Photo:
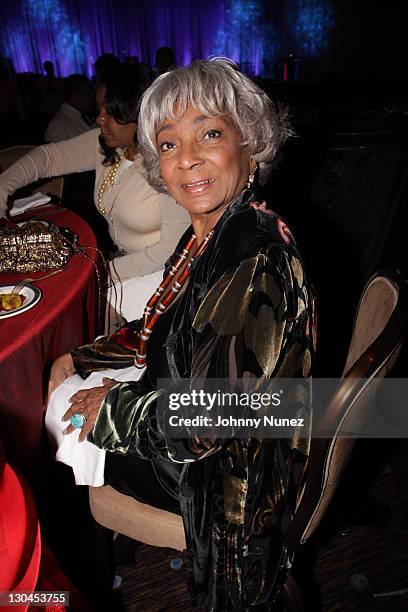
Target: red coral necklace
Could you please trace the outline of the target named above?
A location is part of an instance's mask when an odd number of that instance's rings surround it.
[[[160,298],[169,287],[172,281],[182,266],[187,260],[189,254],[196,240],[196,234],[192,234],[181,254],[175,263],[164,277],[162,282],[148,301],[144,311],[141,331],[138,332],[138,343],[135,360],[135,366],[140,369],[145,366],[148,341],[159,316],[165,312],[175,299],[188,278],[192,262],[204,253],[207,247],[209,241],[214,232],[213,228],[205,237],[194,255],[186,266],[181,272],[178,278],[170,289],[162,299]]]

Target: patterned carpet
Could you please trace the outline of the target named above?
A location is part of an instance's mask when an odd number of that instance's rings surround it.
[[[347,535],[336,534],[319,538],[323,542],[318,545],[314,573],[321,591],[323,612],[396,612],[408,610],[408,486],[408,442],[395,441],[392,452],[371,490],[371,495],[378,500],[387,502],[390,512],[389,520],[378,520],[370,526],[360,526]],[[199,612],[191,606],[187,592],[185,564],[178,570],[170,568],[171,560],[180,557],[176,552],[166,549],[156,549],[142,545],[136,552],[134,567],[118,568],[117,573],[122,577],[122,585],[116,590],[120,603],[117,609],[127,612]],[[308,604],[306,612],[317,612],[317,606]]]

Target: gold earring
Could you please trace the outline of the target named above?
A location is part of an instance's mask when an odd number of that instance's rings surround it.
[[[246,189],[251,189],[252,183],[254,182],[255,178],[255,173],[257,168],[257,164],[254,169],[250,171],[250,172],[246,186],[245,184]]]

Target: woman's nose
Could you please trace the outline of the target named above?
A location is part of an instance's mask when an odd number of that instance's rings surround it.
[[[179,167],[182,169],[190,169],[203,162],[200,152],[200,148],[199,143],[193,142],[185,143],[179,148]]]

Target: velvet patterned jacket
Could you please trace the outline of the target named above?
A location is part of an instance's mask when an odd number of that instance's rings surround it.
[[[235,381],[245,379],[248,391],[279,377],[303,379],[309,392],[300,394],[297,409],[310,427],[311,398],[310,386],[313,349],[313,301],[296,245],[284,221],[262,204],[255,202],[253,194],[247,190],[220,219],[206,251],[193,263],[186,289],[175,305],[175,313],[165,347],[172,384],[169,388],[151,388],[144,377],[140,382],[121,383],[112,388],[104,400],[89,439],[100,448],[121,453],[137,453],[146,459],[161,457],[184,464],[179,487],[179,500],[185,531],[189,561],[190,591],[194,602],[209,611],[240,610],[271,610],[292,563],[285,546],[285,536],[299,498],[307,465],[310,429],[307,425],[286,439],[266,439],[233,435],[228,439],[170,438],[166,424],[166,396],[177,389],[181,382],[217,378],[229,379],[231,391]],[[93,371],[111,367],[121,368],[132,364],[135,356],[134,339],[140,324],[133,321],[113,335],[72,351],[76,370],[84,377]],[[191,227],[182,238],[176,252],[182,249],[191,233]],[[191,407],[185,407],[185,414],[191,417]]]

